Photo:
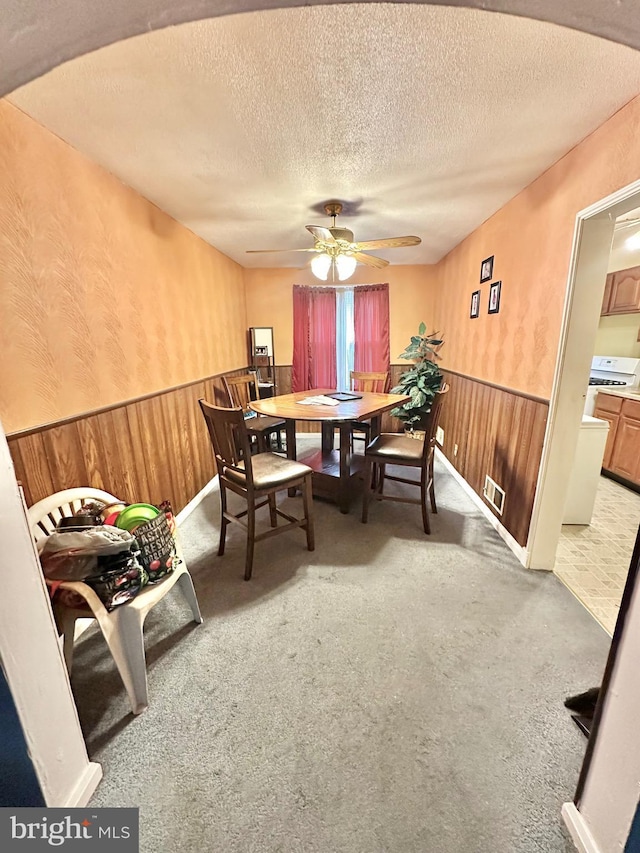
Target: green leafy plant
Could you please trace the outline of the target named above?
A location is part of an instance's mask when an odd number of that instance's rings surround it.
[[[411,430],[419,428],[424,418],[429,411],[433,400],[442,383],[443,378],[436,361],[439,357],[438,350],[444,343],[437,332],[426,334],[426,325],[421,322],[417,335],[412,336],[409,344],[399,358],[414,361],[413,367],[401,376],[399,384],[391,389],[391,393],[410,395],[410,400],[392,410],[391,414],[399,419]]]

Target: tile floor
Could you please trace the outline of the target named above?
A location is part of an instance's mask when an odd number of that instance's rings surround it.
[[[591,525],[563,525],[554,571],[561,580],[592,614],[610,636],[613,632],[640,520],[640,495],[605,477],[601,476]]]

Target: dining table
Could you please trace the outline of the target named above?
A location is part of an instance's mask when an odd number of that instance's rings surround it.
[[[371,425],[371,439],[380,433],[382,414],[410,400],[408,395],[368,392],[354,392],[353,399],[341,400],[335,405],[303,403],[307,398],[338,393],[333,389],[314,389],[251,401],[250,408],[260,414],[285,420],[287,457],[294,460],[298,459],[296,441],[296,421],[319,422],[321,426],[321,447],[304,452],[299,460],[313,469],[313,494],[335,500],[342,513],[348,513],[354,491],[354,482],[362,470],[363,454],[353,454],[351,448],[351,426],[353,421],[369,421]],[[336,429],[339,433],[338,450],[333,446]]]

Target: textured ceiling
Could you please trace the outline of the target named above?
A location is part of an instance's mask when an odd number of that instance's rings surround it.
[[[4,95],[67,60],[128,37],[189,21],[261,9],[345,3],[345,0],[179,0],[98,0],[0,0],[0,94]],[[471,7],[543,20],[590,33],[640,49],[640,17],[637,13],[638,0],[617,0],[611,3],[599,0],[462,0],[415,0],[419,3]],[[376,0],[362,0],[372,4]]]
[[[338,220],[361,240],[408,234],[421,236],[422,246],[377,253],[395,263],[433,263],[640,90],[640,55],[631,49],[550,24],[465,9],[381,4],[356,4],[255,12],[182,25],[132,38],[70,62],[11,94],[11,101],[211,243],[245,266],[302,266],[304,255],[245,255],[245,249],[311,246],[306,223],[330,224],[317,205],[331,197],[349,201],[352,214]]]

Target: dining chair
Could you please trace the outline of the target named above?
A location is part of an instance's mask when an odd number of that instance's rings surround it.
[[[251,399],[260,399],[259,386],[255,374],[250,373],[237,376],[222,376],[230,403],[232,407],[241,408],[247,423],[247,430],[250,437],[255,438],[258,453],[271,451],[271,437],[275,432],[277,450],[282,451],[282,431],[285,427],[285,421],[281,419],[267,416],[257,415],[250,408]]]
[[[368,372],[350,371],[350,389],[354,392],[362,391],[363,392],[384,393],[386,389],[388,381],[388,372]],[[353,421],[351,424],[351,447],[353,451],[353,440],[359,440],[369,443],[371,435],[371,421]]]
[[[364,487],[362,513],[362,523],[367,523],[370,499],[387,500],[421,505],[424,533],[431,534],[427,503],[427,494],[429,495],[432,513],[437,513],[435,495],[433,461],[436,441],[435,436],[442,408],[449,386],[443,385],[435,395],[425,426],[424,440],[393,433],[382,433],[374,438],[365,451]],[[385,479],[421,487],[420,499],[394,495],[384,494],[384,485]],[[402,466],[420,468],[420,479],[417,480],[386,474],[386,465]]]
[[[200,398],[199,403],[207,425],[212,445],[219,477],[221,501],[221,522],[218,555],[223,556],[225,549],[226,530],[229,523],[239,523],[247,530],[247,537],[244,580],[250,580],[253,566],[254,544],[261,540],[297,527],[305,528],[308,551],[313,551],[315,547],[313,519],[311,469],[305,465],[270,452],[251,455],[249,432],[240,407],[230,409],[218,407]],[[297,487],[302,490],[304,517],[298,519],[277,508],[276,497],[278,492]],[[271,529],[256,535],[255,524],[256,509],[269,505]],[[247,509],[235,514],[229,511],[227,501],[227,489],[246,499]],[[278,526],[278,517],[285,519],[289,523]]]
[[[115,663],[127,693],[133,714],[141,714],[148,706],[148,693],[143,632],[144,621],[148,613],[178,583],[192,613],[194,623],[203,623],[192,579],[182,558],[179,542],[176,542],[180,561],[171,573],[157,583],[144,587],[135,598],[108,611],[92,587],[82,581],[45,581],[52,592],[59,590],[75,598],[74,603],[66,604],[61,601],[62,596],[53,596],[53,608],[57,626],[63,640],[63,652],[69,675],[72,668],[76,620],[90,618],[96,620]],[[88,487],[78,487],[56,493],[39,501],[28,509],[28,519],[36,545],[55,531],[61,518],[73,516],[86,501],[100,501],[106,505],[118,503],[118,498],[104,491]]]

